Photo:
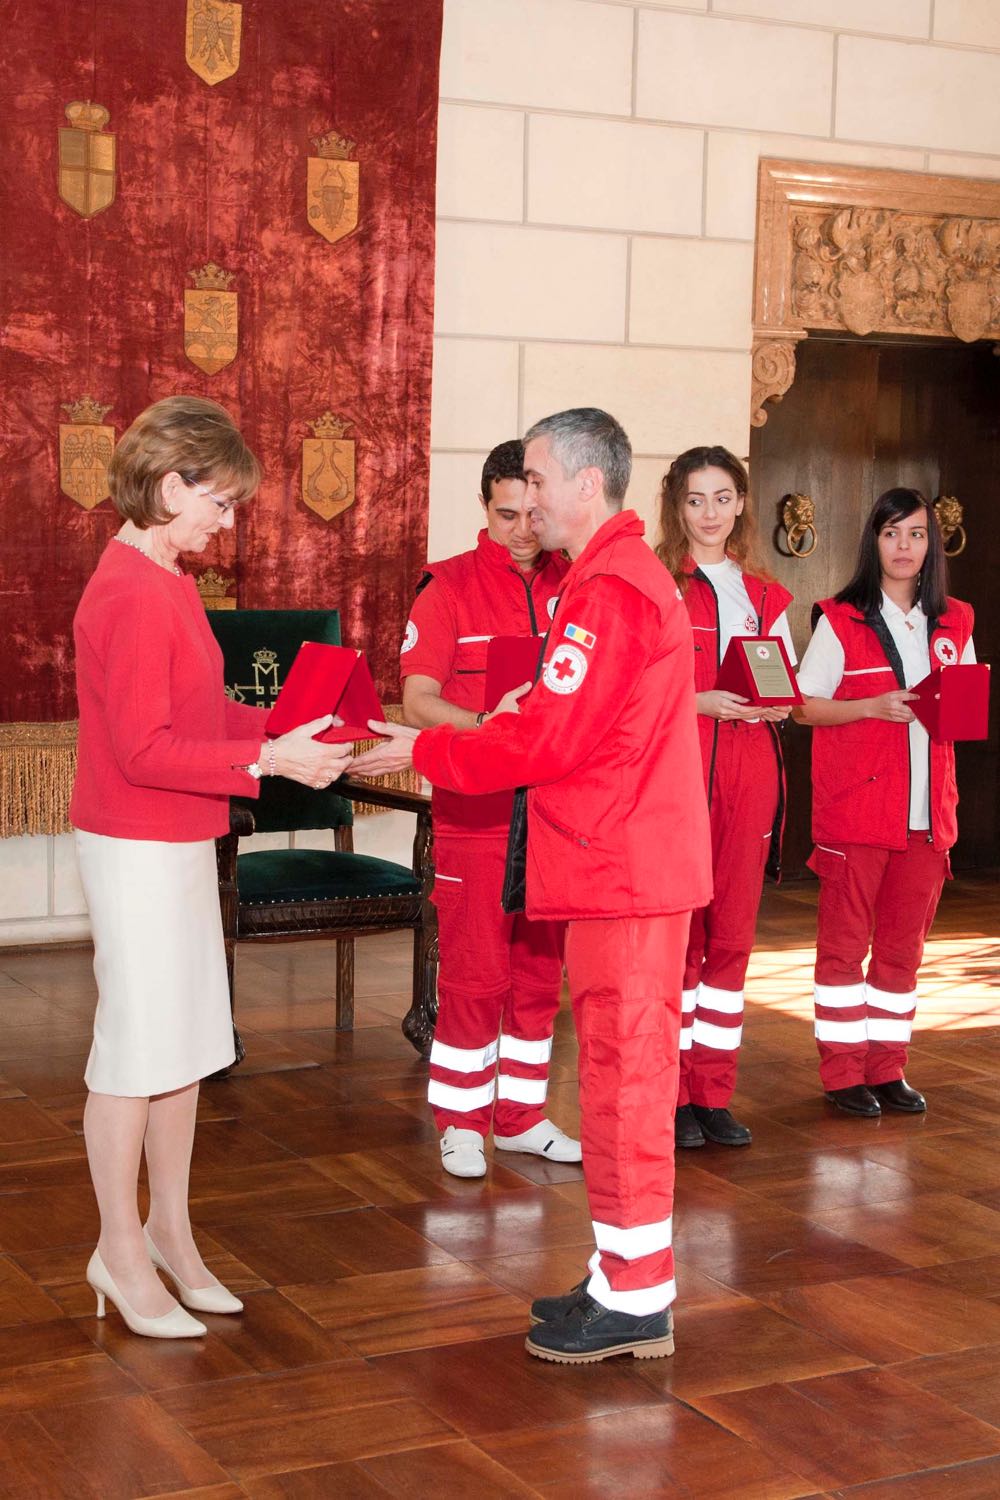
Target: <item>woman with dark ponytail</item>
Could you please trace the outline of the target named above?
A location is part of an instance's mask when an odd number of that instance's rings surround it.
[[[684,977],[680,1085],[674,1133],[678,1147],[699,1147],[709,1140],[728,1146],[749,1145],[752,1133],[730,1113],[742,1032],[745,974],[752,948],[765,869],[777,876],[784,811],[784,777],[776,722],[788,716],[787,708],[755,708],[738,695],[714,687],[721,662],[733,636],[781,636],[793,664],[795,656],[785,613],[792,595],[768,575],[758,558],[757,530],[745,466],[722,446],[690,448],[676,459],[662,482],[659,555],[677,582],[690,616],[694,635],[697,710],[712,829],[714,895],[711,904],[693,913]]]
[[[916,1004],[916,976],[949,866],[948,852],[957,835],[954,746],[932,743],[910,707],[913,687],[938,666],[975,661],[972,607],[947,595],[947,564],[935,515],[918,490],[892,487],[877,499],[865,524],[853,578],[834,598],[819,602],[814,612],[814,633],[797,679],[806,701],[794,717],[813,726],[812,766],[814,851],[809,863],[820,880],[815,988],[815,1030],[825,1096],[845,1113],[874,1118],[885,1108],[914,1113],[925,1111],[925,1099],[903,1078]]]

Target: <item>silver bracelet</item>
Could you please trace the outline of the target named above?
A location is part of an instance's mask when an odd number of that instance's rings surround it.
[[[271,739],[266,742],[266,747],[268,759],[268,774],[272,777],[276,775],[275,748],[274,740]]]

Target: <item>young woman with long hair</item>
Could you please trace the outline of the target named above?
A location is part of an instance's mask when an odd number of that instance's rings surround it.
[[[678,1147],[699,1147],[707,1140],[730,1146],[749,1145],[752,1133],[730,1113],[742,1032],[745,975],[753,942],[765,868],[777,876],[784,811],[784,779],[777,722],[788,716],[787,708],[755,708],[740,696],[715,687],[719,667],[733,636],[781,636],[792,662],[796,660],[785,612],[793,596],[769,575],[758,557],[758,539],[746,468],[721,445],[692,448],[675,459],[661,485],[660,540],[656,550],[681,590],[693,626],[698,720],[712,831],[714,896],[710,904],[692,914],[684,981],[680,1086],[674,1132]]]
[[[854,576],[839,593],[815,606],[813,635],[797,679],[806,701],[794,717],[813,726],[812,766],[814,851],[809,864],[820,880],[815,987],[815,1031],[825,1096],[846,1114],[878,1117],[883,1107],[917,1114],[927,1108],[923,1096],[906,1083],[904,1075],[916,1003],[916,974],[949,867],[948,852],[957,835],[957,794],[953,745],[932,743],[910,707],[911,689],[938,666],[975,661],[972,607],[947,595],[947,565],[936,517],[918,490],[892,487],[877,499],[865,523]]]

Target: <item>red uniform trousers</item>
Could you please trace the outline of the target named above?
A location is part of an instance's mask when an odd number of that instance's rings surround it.
[[[674,1167],[673,1117],[677,1090],[681,979],[690,913],[639,918],[571,920],[567,928],[566,959],[579,1043],[579,1077],[583,1166],[597,1249],[590,1262],[589,1293],[605,1307],[638,1315],[665,1309],[676,1297],[672,1243]]]
[[[507,835],[468,837],[445,833],[435,836],[436,879],[433,898],[438,913],[440,952],[438,992],[439,1010],[431,1052],[428,1096],[439,1132],[451,1125],[488,1135],[492,1121],[498,1135],[516,1135],[543,1121],[554,1020],[560,1003],[564,922],[529,921],[522,915],[504,914],[501,902]]]
[[[907,849],[899,851],[857,844],[817,845],[808,864],[820,878],[815,986],[815,1028],[823,1086],[827,1090],[886,1083],[903,1078],[916,1004],[916,974],[949,868],[947,852],[934,850],[926,830],[910,830]],[[870,948],[871,955],[866,977],[862,967]]]
[[[679,1107],[691,1103],[708,1108],[726,1108],[734,1092],[744,1010],[744,978],[753,946],[764,873],[778,801],[778,767],[771,735],[766,725],[720,720],[716,742],[710,802],[714,894],[711,904],[692,913],[683,984]]]

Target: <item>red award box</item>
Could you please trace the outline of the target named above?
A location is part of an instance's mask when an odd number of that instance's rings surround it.
[[[715,687],[745,697],[752,705],[761,707],[797,705],[803,702],[794,678],[784,642],[779,637],[734,636],[730,641],[718,673]]]
[[[344,721],[315,736],[318,740],[329,743],[351,742],[374,737],[367,720],[384,721],[385,717],[364,654],[354,649],[307,641],[302,643],[264,727],[269,736],[279,736],[301,725],[331,713]]]
[[[927,730],[932,740],[937,743],[959,740],[985,740],[988,736],[988,706],[990,682],[990,667],[980,663],[938,667],[911,689],[917,699],[909,704],[917,718]]]
[[[495,636],[490,640],[487,650],[484,706],[487,712],[492,712],[506,693],[526,682],[534,683],[545,638],[541,636]]]

